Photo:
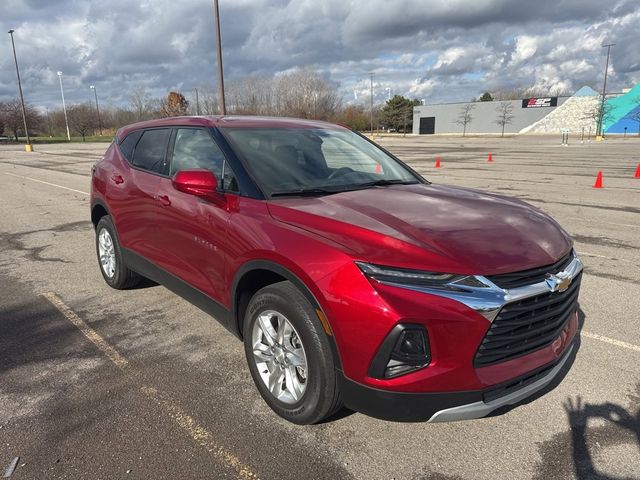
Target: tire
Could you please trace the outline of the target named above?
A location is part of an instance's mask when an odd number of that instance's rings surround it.
[[[312,305],[291,282],[285,281],[262,288],[251,298],[246,311],[243,327],[245,353],[251,374],[260,394],[268,405],[281,417],[295,424],[306,425],[319,422],[337,412],[342,406],[330,343]],[[280,379],[271,383],[273,389],[269,387],[271,377]],[[301,357],[305,363],[305,368],[301,367]],[[269,331],[273,335],[267,335],[264,331]],[[282,337],[277,334],[283,332]]]
[[[105,214],[99,221],[96,227],[96,252],[101,273],[107,284],[113,288],[121,290],[132,288],[140,282],[142,277],[127,267],[123,259],[116,231],[110,216]],[[114,261],[111,263],[107,262],[103,262],[103,256],[105,255]]]

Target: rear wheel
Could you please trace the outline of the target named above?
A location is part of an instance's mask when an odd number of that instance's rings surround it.
[[[296,287],[288,281],[268,286],[258,291],[249,302],[244,321],[244,340],[246,356],[253,379],[260,393],[269,406],[281,417],[298,424],[312,424],[320,421],[337,411],[341,406],[334,363],[329,342],[312,306]]]
[[[136,285],[140,282],[141,278],[138,274],[128,268],[123,259],[122,254],[117,238],[115,228],[109,215],[105,215],[99,221],[96,227],[96,251],[102,275],[105,280],[112,288],[119,289],[125,289],[130,288]]]

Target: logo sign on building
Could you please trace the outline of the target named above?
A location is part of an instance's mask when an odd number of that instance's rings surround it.
[[[545,98],[531,98],[522,100],[522,108],[530,108],[551,107],[556,107],[558,98],[556,97],[547,97]]]

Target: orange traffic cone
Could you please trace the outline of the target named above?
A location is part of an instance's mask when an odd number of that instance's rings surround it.
[[[634,177],[635,178],[640,178],[640,164],[638,164]]]
[[[492,155],[491,151],[490,153],[489,151],[488,158],[487,162],[493,162]]]
[[[441,161],[440,157],[436,157],[435,168],[440,168],[441,166]],[[639,167],[640,169],[640,166]]]
[[[603,178],[602,171],[598,171],[598,172],[593,188],[603,188]]]
[[[380,174],[382,173],[382,169],[380,164],[378,163],[376,163],[375,172],[376,174]]]

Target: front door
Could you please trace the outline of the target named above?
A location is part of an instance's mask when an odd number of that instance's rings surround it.
[[[158,195],[165,200],[166,205],[161,209],[158,221],[159,239],[164,254],[160,262],[161,267],[222,304],[225,297],[225,288],[224,275],[229,253],[228,238],[228,224],[231,214],[228,202],[222,205],[176,190],[173,186],[170,178],[163,178],[159,186]],[[223,154],[206,128],[176,128],[173,150],[170,156],[170,176],[181,170],[198,169],[208,169],[215,175],[219,183],[219,189],[224,191],[223,168],[227,169],[225,176],[228,182],[230,174]]]

